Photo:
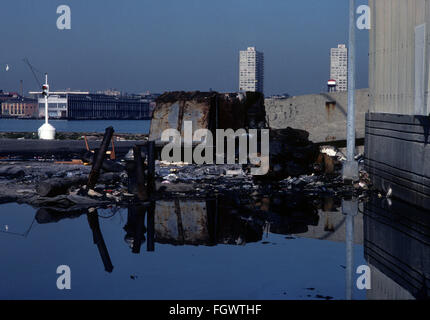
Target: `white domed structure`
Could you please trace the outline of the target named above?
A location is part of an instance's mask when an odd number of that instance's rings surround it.
[[[38,130],[38,133],[39,139],[44,140],[54,140],[55,138],[56,130],[53,126],[48,123],[44,123]]]

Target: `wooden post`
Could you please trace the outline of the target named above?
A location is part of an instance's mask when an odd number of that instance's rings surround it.
[[[93,189],[95,186],[97,182],[100,172],[101,167],[102,169],[103,162],[105,158],[106,152],[107,150],[113,135],[114,131],[113,127],[109,126],[111,127],[106,128],[104,136],[100,146],[99,150],[95,150],[94,160],[91,172],[90,173],[87,186],[88,186],[88,189]]]
[[[91,151],[90,150],[87,138],[88,137],[84,136],[84,139],[87,151]]]
[[[147,191],[149,195],[154,191],[155,187],[155,141],[149,141],[147,145],[148,155],[148,174]]]
[[[117,159],[116,158],[115,147],[114,141],[114,137],[113,136],[111,141],[112,145],[112,151],[110,155],[110,159],[113,160]]]
[[[155,208],[155,201],[151,201],[151,203],[147,210],[147,252],[151,252],[155,251],[155,244],[154,240],[155,234],[155,224],[154,220]]]
[[[133,147],[133,151],[135,164],[136,176],[138,193],[137,191],[138,200],[145,201],[148,199],[148,195],[146,189],[145,182],[144,169],[144,165],[141,153],[141,148],[138,144]]]

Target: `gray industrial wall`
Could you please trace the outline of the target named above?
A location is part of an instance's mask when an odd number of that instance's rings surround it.
[[[430,41],[428,41],[430,33],[430,0],[368,0],[371,8],[371,23],[369,53],[369,81],[371,105],[371,112],[405,114],[428,115],[429,81]]]
[[[430,147],[429,142],[430,118],[423,116],[411,116],[391,114],[371,113],[366,116],[366,135],[365,152],[366,158],[365,162],[366,168],[377,188],[385,193],[391,188],[394,196],[401,199],[422,207],[430,208]]]
[[[316,143],[325,142],[346,140],[347,93],[348,92],[336,92],[332,93],[325,93],[297,96],[286,99],[265,99],[266,119],[269,126],[274,129],[280,129],[288,127],[305,130],[310,133],[310,140]],[[365,115],[369,108],[369,98],[368,89],[361,89],[356,91],[356,138],[364,138],[365,119]]]
[[[370,34],[369,73],[370,114],[366,117],[366,139],[365,143],[366,167],[376,187],[386,193],[391,187],[393,196],[422,207],[430,208],[430,150],[429,143],[430,120],[428,116],[430,44],[428,40],[430,28],[430,0],[369,0],[372,17]]]

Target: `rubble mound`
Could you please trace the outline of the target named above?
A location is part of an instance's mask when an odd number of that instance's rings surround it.
[[[287,177],[297,177],[303,175],[310,174],[313,170],[313,165],[317,160],[319,153],[319,147],[309,140],[309,134],[307,131],[295,129],[289,127],[285,129],[271,130],[270,133],[270,173],[264,178],[275,179],[283,179]]]

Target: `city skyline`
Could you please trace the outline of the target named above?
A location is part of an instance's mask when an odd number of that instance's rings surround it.
[[[57,30],[55,23],[58,16],[55,11],[60,2],[36,4],[19,1],[8,3],[0,14],[4,45],[14,49],[0,51],[0,88],[6,91],[18,91],[19,81],[24,80],[24,92],[36,89],[36,83],[28,67],[21,61],[26,56],[38,70],[49,73],[54,88],[72,88],[95,92],[109,88],[130,92],[158,92],[184,90],[235,92],[239,81],[237,52],[253,45],[265,54],[265,95],[285,93],[296,95],[325,91],[327,76],[329,72],[329,49],[339,43],[347,43],[348,4],[341,0],[334,0],[328,3],[312,0],[298,2],[272,1],[270,7],[255,1],[239,0],[233,4],[224,0],[213,4],[207,1],[191,1],[179,4],[173,1],[154,2],[144,1],[130,1],[119,6],[114,1],[106,1],[104,6],[78,1],[70,3],[72,18],[71,30]],[[357,30],[357,88],[368,87],[368,31]],[[357,6],[368,2],[357,1]]]

